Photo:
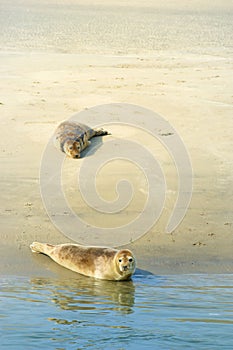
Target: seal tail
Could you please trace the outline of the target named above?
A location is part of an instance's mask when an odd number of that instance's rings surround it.
[[[49,255],[52,250],[53,250],[55,246],[50,244],[37,242],[33,242],[30,246],[30,247],[32,251],[32,252],[37,253],[41,253],[47,255]]]

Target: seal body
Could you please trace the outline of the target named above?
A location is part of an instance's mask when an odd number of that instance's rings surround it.
[[[84,246],[76,244],[68,244],[53,245],[45,243],[34,242],[29,246],[33,252],[42,253],[48,256],[58,264],[73,271],[87,276],[107,280],[113,280],[118,281],[125,280],[129,280],[135,271],[136,265],[136,261],[132,252],[127,249],[118,250],[106,247]]]
[[[89,140],[93,137],[98,136],[108,135],[109,133],[102,129],[93,129],[87,125],[71,121],[65,121],[60,124],[57,128],[54,135],[54,142],[55,146],[70,157],[73,158],[80,158],[80,155],[83,150],[91,144]]]

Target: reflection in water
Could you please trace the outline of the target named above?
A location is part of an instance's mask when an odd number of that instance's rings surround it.
[[[119,282],[99,280],[79,275],[76,279],[67,280],[63,279],[52,281],[46,278],[35,278],[31,280],[32,285],[36,288],[50,289],[51,296],[51,300],[63,310],[97,310],[100,312],[106,310],[114,310],[123,313],[132,313],[132,307],[134,304],[134,296],[135,288],[132,281]]]
[[[227,350],[232,348],[232,335],[233,313],[232,303],[233,293],[233,275],[198,275],[156,276],[137,270],[131,282],[117,282],[103,281],[72,274],[55,279],[51,278],[34,278],[30,280],[24,278],[12,277],[0,278],[0,309],[1,349],[25,349],[33,350],[37,348],[45,350],[50,349],[89,349],[98,350],[109,349],[113,350],[158,349],[178,349]]]

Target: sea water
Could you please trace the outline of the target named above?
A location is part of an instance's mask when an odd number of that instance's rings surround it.
[[[231,34],[233,29],[232,8],[229,1],[223,1],[220,8],[213,2],[211,7],[202,2],[187,6],[178,1],[175,7],[175,1],[168,3],[158,1],[150,2],[150,6],[146,6],[146,2],[142,1],[140,6],[135,6],[134,2],[128,2],[127,7],[115,1],[111,1],[99,4],[69,0],[63,1],[16,0],[12,1],[1,0],[0,5],[0,50],[7,51],[33,51],[69,53],[120,54],[138,54],[149,53],[154,54],[164,50],[181,52],[186,51],[196,53],[220,55],[232,54],[232,38]]]
[[[103,281],[77,275],[77,278],[66,279],[48,278],[1,277],[0,298],[0,328],[1,336],[0,349],[116,349],[120,350],[139,349],[205,349],[212,350],[216,349],[229,350],[233,348],[232,330],[233,326],[233,275],[176,275],[160,276],[148,274],[138,270],[130,282],[119,282]]]

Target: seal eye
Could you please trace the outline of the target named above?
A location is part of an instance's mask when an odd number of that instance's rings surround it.
[[[134,260],[131,258],[128,259],[130,263],[131,262]]]
[[[122,262],[122,259],[117,260],[120,262]]]

